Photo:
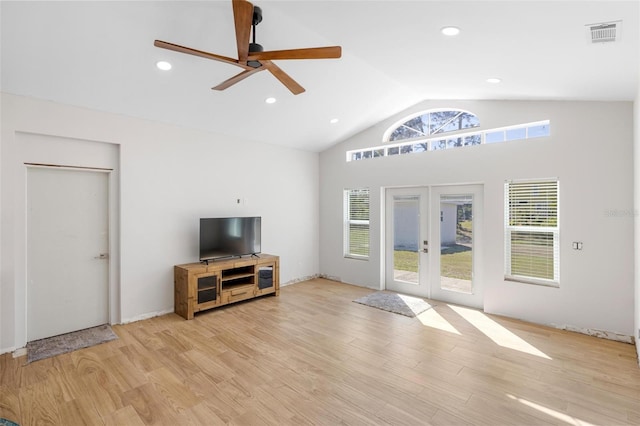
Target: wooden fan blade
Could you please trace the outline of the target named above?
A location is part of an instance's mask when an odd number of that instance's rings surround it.
[[[154,40],[154,46],[178,52],[188,54],[218,61],[230,64],[236,65],[249,70],[253,68],[241,63],[235,59],[226,57],[203,51],[198,50],[183,46],[159,40]]]
[[[233,0],[233,10],[236,36],[238,55],[238,61],[241,63],[246,65],[250,40],[250,36],[253,18],[253,5],[249,2],[245,0]]]
[[[329,47],[309,48],[272,51],[256,52],[250,53],[248,56],[248,60],[276,60],[299,59],[318,59],[341,58],[341,46],[331,46]]]
[[[263,71],[265,67],[259,67],[257,68],[253,68],[245,70],[214,87],[211,88],[214,90],[223,90],[243,80],[256,72]]]
[[[262,61],[262,66],[269,71],[284,85],[295,95],[297,95],[304,92],[306,90],[301,86],[297,82],[271,61]]]

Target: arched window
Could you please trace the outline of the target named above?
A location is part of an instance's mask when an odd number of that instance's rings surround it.
[[[480,127],[480,119],[474,114],[467,111],[441,108],[421,112],[404,118],[388,128],[384,134],[382,145],[346,151],[346,162],[383,157],[400,156],[411,154],[455,148],[544,137],[550,136],[550,121],[546,120],[510,125],[503,127],[480,130],[475,128]]]
[[[478,117],[472,113],[460,110],[431,110],[414,115],[404,119],[399,124],[397,123],[390,127],[385,134],[383,140],[385,142],[393,142],[405,140],[427,138],[434,135],[478,127],[480,124]]]

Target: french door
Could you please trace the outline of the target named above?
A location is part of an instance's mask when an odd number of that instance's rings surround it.
[[[389,188],[386,195],[385,252],[385,288],[393,291],[480,308],[484,305],[481,281],[482,274],[480,258],[482,231],[483,185],[449,185],[443,186],[404,188]]]

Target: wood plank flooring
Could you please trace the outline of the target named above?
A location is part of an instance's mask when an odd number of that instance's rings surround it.
[[[634,346],[489,315],[470,309],[434,302],[437,306],[413,319],[351,302],[372,290],[321,279],[316,279],[281,288],[280,297],[266,297],[198,314],[189,322],[174,314],[114,327],[119,340],[26,365],[26,357],[0,356],[0,416],[18,422],[21,426],[40,424],[73,425],[333,425],[337,424],[414,425],[611,425],[640,424],[640,375]]]

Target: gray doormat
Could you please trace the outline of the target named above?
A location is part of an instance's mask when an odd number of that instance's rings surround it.
[[[404,315],[410,317],[414,317],[427,310],[433,307],[422,299],[415,297],[384,291],[379,291],[354,300],[354,302],[394,313]]]
[[[118,338],[109,325],[103,325],[48,338],[33,341],[27,343],[27,363],[28,363],[66,353],[107,342]]]

